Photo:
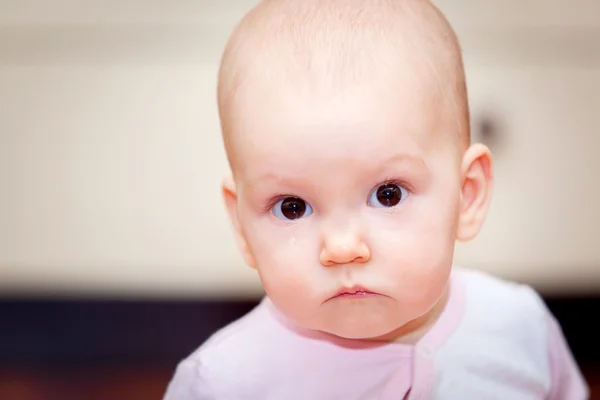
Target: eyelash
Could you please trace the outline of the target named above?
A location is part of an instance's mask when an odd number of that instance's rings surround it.
[[[266,206],[264,208],[263,212],[270,212],[273,208],[279,201],[290,197],[295,198],[300,198],[299,196],[295,195],[288,194],[284,194],[282,195],[278,195],[272,198],[268,201]]]
[[[387,178],[373,187],[372,187],[369,193],[371,193],[379,187],[381,186],[388,185],[395,185],[399,186],[403,188],[411,194],[413,193],[413,189],[409,183],[405,181],[397,179],[391,178]]]
[[[379,187],[382,186],[391,184],[393,185],[397,185],[402,187],[411,194],[413,193],[413,189],[407,182],[397,179],[390,178],[386,178],[381,182],[374,186],[368,193],[371,193]],[[290,197],[301,198],[300,196],[289,194],[283,194],[272,197],[264,208],[263,212],[270,212],[277,203],[281,200]]]

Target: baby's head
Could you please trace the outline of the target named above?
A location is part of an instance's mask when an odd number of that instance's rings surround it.
[[[246,263],[257,269],[267,294],[279,310],[300,325],[348,338],[395,338],[426,325],[444,304],[456,240],[468,240],[476,235],[484,219],[491,193],[491,158],[486,147],[469,143],[469,114],[460,49],[453,31],[434,6],[423,0],[272,0],[260,4],[239,23],[224,53],[219,78],[219,109],[226,151],[233,174],[224,184],[225,199]]]

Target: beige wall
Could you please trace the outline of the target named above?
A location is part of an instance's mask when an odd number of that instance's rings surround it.
[[[0,173],[3,191],[1,212],[0,286],[29,285],[62,288],[175,291],[213,290],[222,287],[246,286],[251,272],[241,268],[219,197],[220,178],[227,170],[219,134],[214,97],[215,67],[202,65],[186,66],[113,66],[5,67],[0,70],[0,93],[12,96],[0,96],[0,113],[2,140],[0,151],[3,167]]]
[[[0,2],[0,292],[117,293],[127,295],[251,294],[260,291],[255,273],[244,266],[238,254],[219,197],[219,183],[227,168],[220,141],[214,94],[218,56],[229,30],[251,1],[197,2],[144,2],[139,4],[91,1],[83,8],[80,1]],[[498,183],[496,195],[486,229],[473,244],[459,246],[456,261],[551,290],[600,289],[600,163],[595,157],[600,144],[600,49],[596,17],[598,2],[578,0],[578,7],[546,6],[534,23],[525,18],[520,1],[490,14],[488,0],[477,9],[460,2],[440,1],[463,38],[474,117],[492,111],[504,126],[496,158]]]

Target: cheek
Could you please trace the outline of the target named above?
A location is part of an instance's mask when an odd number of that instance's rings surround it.
[[[373,243],[378,243],[377,253],[385,260],[382,265],[388,278],[388,289],[394,293],[398,293],[402,300],[409,304],[415,304],[437,298],[445,286],[452,264],[454,253],[455,232],[457,221],[458,200],[444,202],[433,199],[424,199],[419,203],[413,204],[408,215],[399,215],[393,226],[381,227],[375,230],[375,235],[381,235],[381,240],[373,240]]]
[[[425,239],[418,237],[411,233],[395,247],[393,254],[384,266],[389,277],[389,285],[393,287],[393,292],[399,294],[408,302],[417,301],[423,297],[435,296],[437,292],[443,288],[452,265],[453,251],[450,243],[445,244],[445,237],[435,237],[440,235],[433,234]]]
[[[287,226],[279,226],[271,221],[259,220],[245,225],[249,228],[245,231],[248,238],[248,247],[256,262],[258,271],[265,290],[269,295],[273,295],[277,292],[289,292],[303,290],[305,293],[310,283],[310,278],[314,273],[316,264],[319,260],[314,257],[315,252],[314,236],[311,232],[310,224],[304,222],[300,224]]]
[[[436,264],[434,260],[439,257],[445,259],[444,255],[454,247],[455,235],[458,219],[458,198],[448,201],[438,201],[426,198],[424,199],[417,199],[404,211],[396,215],[379,218],[378,225],[371,230],[373,245],[382,248],[382,253],[391,254],[405,261],[412,259],[417,263]]]

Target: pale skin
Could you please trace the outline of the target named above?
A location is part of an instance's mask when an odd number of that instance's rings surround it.
[[[349,81],[342,88],[315,89],[301,75],[293,79],[266,79],[254,70],[251,82],[236,90],[236,99],[220,109],[227,149],[233,175],[223,182],[223,196],[243,255],[248,265],[257,269],[267,295],[282,314],[303,327],[349,339],[416,342],[424,335],[443,310],[448,294],[448,281],[452,265],[455,242],[470,240],[477,234],[485,218],[492,192],[492,161],[489,149],[480,144],[465,145],[452,118],[456,108],[439,99],[439,93],[422,79],[416,79],[418,63],[402,62],[393,70],[395,90],[390,90],[390,82],[381,79]],[[361,295],[335,296],[340,292],[357,287]]]

